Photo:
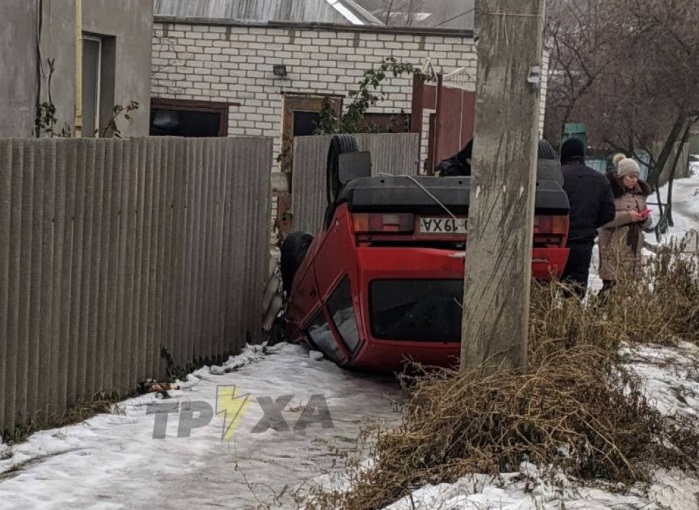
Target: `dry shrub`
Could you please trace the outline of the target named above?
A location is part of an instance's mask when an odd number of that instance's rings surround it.
[[[530,366],[536,367],[550,354],[577,346],[591,346],[606,351],[611,358],[615,356],[621,344],[655,343],[668,345],[676,343],[679,335],[675,326],[678,320],[674,302],[659,293],[654,293],[641,281],[626,280],[621,282],[604,297],[590,296],[585,306],[575,297],[565,299],[561,298],[561,290],[567,288],[563,284],[556,282],[550,285],[532,284],[528,354]]]
[[[669,247],[660,250],[651,260],[647,269],[646,281],[652,297],[658,308],[657,312],[663,315],[669,323],[669,328],[679,337],[684,340],[699,344],[699,247],[696,239],[690,236],[686,236],[682,240],[671,243]]]
[[[576,346],[590,345],[611,353],[616,352],[625,335],[627,323],[616,321],[600,312],[599,307],[584,306],[575,298],[561,299],[561,284],[556,283],[549,285],[534,283],[531,292],[531,298],[528,355],[530,365],[537,366],[550,354]]]
[[[431,371],[410,382],[411,399],[405,407],[401,426],[375,437],[372,468],[362,469],[357,461],[349,464],[351,491],[314,491],[305,502],[305,508],[358,510],[379,509],[427,483],[451,482],[468,473],[497,473],[516,470],[524,460],[582,479],[604,479],[625,484],[649,480],[650,471],[659,467],[694,469],[699,455],[699,436],[693,423],[681,418],[662,416],[645,401],[639,381],[624,371],[617,354],[620,343],[652,342],[673,343],[680,339],[697,341],[697,308],[699,304],[699,275],[696,255],[687,254],[680,243],[654,257],[643,279],[622,281],[603,302],[594,298],[584,305],[575,299],[562,299],[559,283],[533,288],[528,370],[488,372],[484,367],[467,372]]]
[[[628,276],[620,279],[615,287],[605,295],[590,296],[585,307],[576,298],[561,299],[561,284],[545,285],[535,284],[532,289],[531,300],[529,357],[534,366],[540,361],[540,357],[564,348],[580,345],[592,345],[607,351],[612,355],[617,352],[620,343],[636,344],[647,343],[674,345],[679,339],[699,344],[699,251],[690,248],[688,238],[661,249],[648,260],[642,277],[636,278]]]
[[[487,373],[480,369],[459,373],[447,371],[431,372],[416,382],[401,426],[378,437],[375,450],[375,465],[367,470],[354,469],[352,488],[348,493],[317,493],[308,508],[359,510],[380,509],[426,483],[452,482],[468,473],[497,473],[517,470],[523,460],[560,470],[583,479],[600,479],[628,483],[648,479],[647,466],[690,467],[699,452],[676,449],[672,444],[699,444],[699,436],[666,420],[646,403],[635,380],[617,369],[603,349],[588,345],[575,347],[552,354],[526,374],[510,371]]]

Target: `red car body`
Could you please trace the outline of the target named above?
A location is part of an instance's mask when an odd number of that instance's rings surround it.
[[[430,366],[456,366],[460,354],[461,308],[463,290],[466,234],[455,229],[455,217],[464,222],[467,214],[470,179],[453,177],[387,178],[372,177],[351,181],[335,204],[329,207],[324,225],[314,237],[293,277],[284,318],[288,341],[307,343],[343,367],[380,372],[401,371],[409,360]],[[567,258],[568,206],[567,197],[558,184],[550,182],[537,186],[532,273],[538,280],[548,280],[553,273],[560,277]],[[425,190],[440,201],[438,205]]]

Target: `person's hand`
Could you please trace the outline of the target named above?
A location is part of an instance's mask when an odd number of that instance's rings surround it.
[[[644,221],[646,217],[643,215],[635,211],[630,211],[629,213],[631,221],[634,222],[639,222]]]

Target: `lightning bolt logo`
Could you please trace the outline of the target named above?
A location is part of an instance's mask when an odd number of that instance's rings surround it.
[[[222,435],[222,441],[229,441],[233,435],[244,414],[251,402],[250,394],[240,395],[237,386],[217,386],[216,414],[224,416],[224,425]]]

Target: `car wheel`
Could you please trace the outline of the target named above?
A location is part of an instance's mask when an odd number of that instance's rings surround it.
[[[303,260],[313,239],[312,235],[305,232],[293,232],[286,237],[281,247],[281,255],[280,268],[282,276],[282,284],[285,291],[289,293],[294,280],[295,275]]]
[[[354,136],[347,134],[340,134],[335,136],[331,139],[327,162],[327,187],[328,203],[333,204],[339,192],[340,185],[338,171],[338,159],[340,154],[359,152],[358,142]]]
[[[267,346],[272,346],[286,341],[287,340],[285,331],[286,325],[283,319],[277,317],[274,321],[268,335]]]

